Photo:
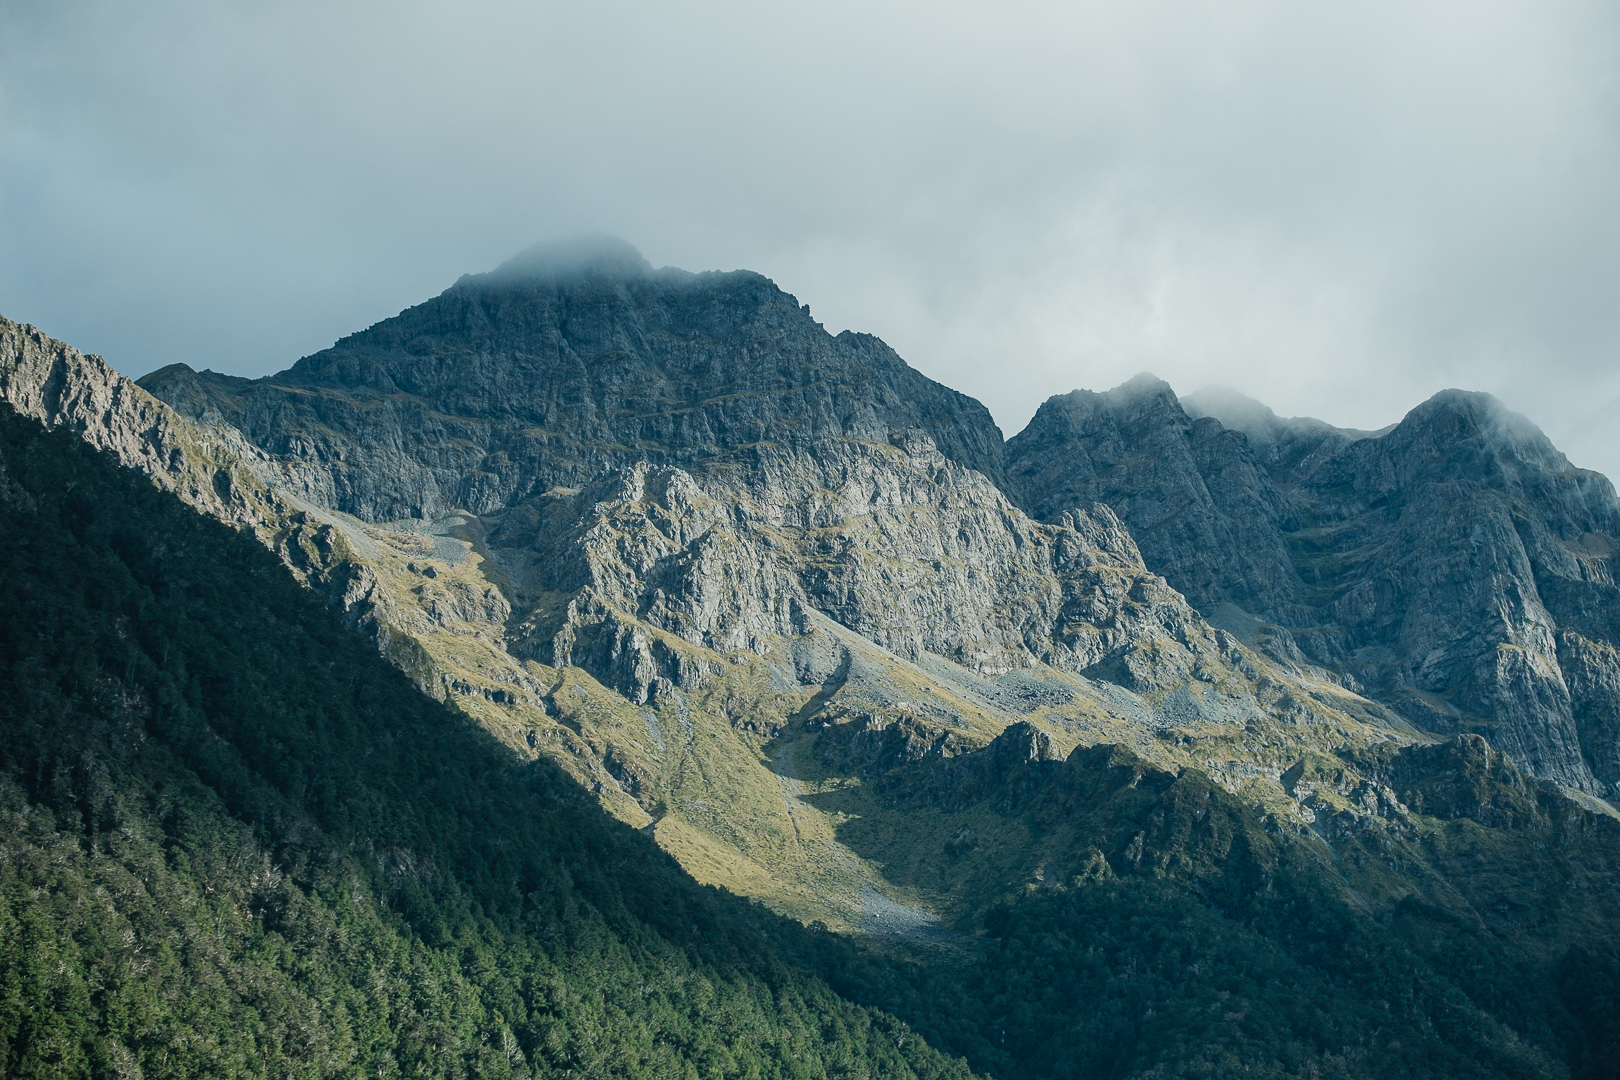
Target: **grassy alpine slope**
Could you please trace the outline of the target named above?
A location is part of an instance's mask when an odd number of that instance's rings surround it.
[[[618,823],[548,761],[520,763],[462,715],[426,698],[252,539],[198,514],[79,441],[6,411],[0,414],[0,637],[0,1074],[10,1077],[378,1076],[945,1077],[969,1075],[890,1017],[842,1000],[818,979],[772,958],[768,936],[798,930],[689,879],[650,841]]]

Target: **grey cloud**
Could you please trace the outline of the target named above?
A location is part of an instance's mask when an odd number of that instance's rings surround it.
[[[1110,386],[1150,368],[1184,391],[1227,383],[1287,414],[1376,429],[1446,385],[1490,390],[1540,423],[1576,463],[1620,474],[1612,417],[1620,406],[1620,246],[1617,18],[1611,5],[1577,2],[1300,5],[1291,3],[825,4],[788,10],[744,4],[316,3],[0,3],[0,308],[139,373],[176,360],[254,376],[275,369],[546,238],[600,228],[628,238],[656,265],[758,269],[800,297],[830,328],[876,332],[924,371],[984,400],[1010,433],[1051,393]]]

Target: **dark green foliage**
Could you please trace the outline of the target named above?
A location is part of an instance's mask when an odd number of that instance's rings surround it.
[[[1500,806],[1514,792],[1529,800],[1512,825],[1488,828],[1471,819],[1361,827],[1338,836],[1333,847],[1277,827],[1196,770],[1161,772],[1122,749],[1079,750],[1065,763],[1027,760],[980,800],[940,819],[980,823],[1015,789],[1041,855],[1043,884],[1009,891],[963,927],[979,932],[974,962],[947,969],[939,952],[932,959],[937,986],[893,985],[883,964],[847,965],[828,975],[840,991],[901,1014],[931,1040],[1005,1080],[1093,1077],[1613,1077],[1620,1044],[1620,969],[1611,952],[1620,915],[1613,906],[1620,829],[1554,793],[1526,787],[1516,772],[1502,781],[1503,790],[1470,789],[1468,806]],[[973,773],[970,755],[954,763],[955,772]]]
[[[1577,946],[1567,953],[1558,971],[1558,988],[1564,1002],[1581,1025],[1578,1053],[1572,1059],[1573,1073],[1577,1080],[1609,1080],[1620,1075],[1620,960],[1613,954],[1595,955]]]
[[[1004,1030],[1021,1075],[1048,1077],[1202,1076],[1478,1077],[1559,1075],[1556,1057],[1487,1014],[1438,971],[1348,917],[1329,900],[1326,910],[1286,910],[1247,921],[1231,918],[1160,882],[1128,879],[1063,895],[1046,895],[996,911],[989,921],[994,947],[981,976],[991,1021]]]
[[[68,433],[51,434],[7,411],[0,415],[0,897],[0,1073],[4,1076],[336,1076],[951,1077],[968,1075],[892,1018],[843,1001],[816,978],[772,958],[769,943],[800,931],[691,880],[647,839],[614,822],[549,762],[521,766],[463,717],[425,698],[257,545],[115,467]]]

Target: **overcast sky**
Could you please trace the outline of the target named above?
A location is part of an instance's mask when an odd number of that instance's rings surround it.
[[[801,299],[828,328],[875,332],[925,373],[982,399],[1011,435],[1051,393],[1110,387],[1146,368],[1187,392],[1215,382],[1344,426],[1380,427],[1445,386],[1490,390],[1543,426],[1576,463],[1620,475],[1620,5],[1572,0],[1434,3],[1141,0],[1117,3],[626,3],[444,2],[0,0],[0,309],[138,375],[173,361],[251,376],[270,372],[499,262],[538,239],[598,229],[624,236],[656,265],[761,271]]]

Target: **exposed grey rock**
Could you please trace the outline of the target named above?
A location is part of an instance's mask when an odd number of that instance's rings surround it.
[[[1533,425],[1486,395],[1447,391],[1420,406],[1384,436],[1349,443],[1325,461],[1290,494],[1311,525],[1291,538],[1313,596],[1359,677],[1432,731],[1478,729],[1535,776],[1586,790],[1601,790],[1586,760],[1559,660],[1557,633],[1561,620],[1600,636],[1612,624],[1616,595],[1601,551],[1620,530],[1620,506],[1605,478],[1573,467]]]
[[[231,431],[201,431],[175,414],[173,410],[112,369],[102,358],[51,339],[36,328],[0,317],[0,397],[19,413],[33,417],[49,428],[67,427],[95,447],[113,453],[125,467],[136,469],[206,513],[242,524],[261,525],[283,510],[263,505],[267,492],[240,460],[244,457],[263,458]]]
[[[1292,507],[1271,482],[1243,436],[1214,421],[1189,418],[1168,384],[1146,374],[1104,394],[1078,391],[1049,399],[1006,449],[1007,477],[1016,498],[1033,516],[1046,520],[1072,507],[1105,502],[1123,518],[1148,563],[1207,614],[1226,602],[1278,619],[1302,606],[1304,590],[1290,559],[1283,533],[1299,526]]]
[[[537,601],[509,630],[512,651],[556,665],[578,663],[638,701],[645,701],[659,678],[681,686],[692,664],[674,640],[721,653],[742,650],[765,654],[780,640],[804,633],[802,610],[815,609],[907,661],[934,654],[978,672],[998,674],[1041,662],[1065,671],[1102,676],[1141,693],[1164,689],[1191,678],[1200,665],[1223,670],[1233,646],[1208,627],[1163,580],[1147,572],[1128,534],[1108,507],[1075,508],[1050,526],[1031,521],[981,475],[944,458],[924,436],[906,432],[894,445],[845,440],[803,452],[777,451],[697,477],[683,470],[640,463],[608,474],[581,493],[553,493],[515,508],[490,532],[487,543],[513,580],[528,582]],[[626,619],[670,635],[669,643],[629,632]]]
[[[1563,632],[1559,638],[1559,664],[1569,690],[1571,709],[1580,742],[1592,772],[1613,791],[1620,790],[1620,653],[1612,644],[1592,641],[1574,632]]]
[[[292,465],[313,500],[371,521],[436,516],[453,507],[489,514],[556,487],[576,487],[636,462],[689,465],[762,443],[799,449],[833,437],[886,441],[891,430],[924,430],[948,457],[998,477],[1002,437],[982,404],[923,377],[874,336],[827,333],[794,298],[754,272],[693,274],[673,269],[654,270],[619,241],[534,248],[489,274],[466,277],[437,298],[349,337],[272,377],[251,382],[175,365],[150,374],[141,384],[190,417],[222,417],[263,450]]]
[[[1571,466],[1539,430],[1486,395],[1447,391],[1416,408],[1399,424],[1378,433],[1343,430],[1309,419],[1282,420],[1254,401],[1228,392],[1193,395],[1184,410],[1165,385],[1145,376],[1105,395],[1075,393],[1048,401],[1027,430],[1008,443],[1007,470],[1022,504],[1041,515],[1074,498],[1097,498],[1113,506],[1140,543],[1148,566],[1162,573],[1217,623],[1284,664],[1331,669],[1339,680],[1397,708],[1417,725],[1438,734],[1478,731],[1536,776],[1587,791],[1612,792],[1618,748],[1610,718],[1619,708],[1603,650],[1620,639],[1620,602],[1609,563],[1620,531],[1620,507],[1606,478]]]
[[[1043,830],[1138,789],[1230,792],[1327,839],[1423,813],[1490,816],[1507,803],[1470,796],[1474,776],[1531,791],[1527,774],[1596,792],[1620,781],[1620,671],[1612,574],[1614,494],[1485,398],[1440,398],[1377,438],[1210,397],[1189,410],[1157,379],[1055,399],[1006,448],[982,406],[917,374],[874,337],[826,334],[795,301],[760,276],[655,270],[623,244],[538,248],[264,381],[167,368],[143,380],[172,410],[106,368],[22,327],[1,338],[0,390],[49,422],[69,425],[215,516],[255,530],[429,692],[457,703],[521,756],[548,753],[640,827],[648,817],[663,840],[692,828],[743,853],[748,827],[766,835],[805,806],[792,752],[800,744],[840,778],[865,778],[889,802],[1026,814]],[[1086,852],[1058,878],[1148,871],[1170,847],[1137,827]],[[1456,743],[1444,755],[1396,753],[1420,734],[1379,702]]]
[[[110,367],[100,356],[82,353],[28,325],[0,318],[0,398],[18,413],[35,418],[49,428],[66,428],[204,513],[254,533],[308,583],[335,599],[364,586],[354,581],[348,546],[340,534],[274,485],[280,468],[229,425],[193,423]]]
[[[315,504],[374,520],[466,509],[482,515],[485,551],[498,566],[509,611],[491,597],[414,585],[426,625],[467,624],[481,604],[512,655],[556,666],[580,665],[639,705],[710,682],[727,653],[789,653],[803,670],[807,612],[820,613],[905,662],[934,656],[991,677],[1039,664],[1116,684],[1133,694],[1167,694],[1193,679],[1210,683],[1254,665],[1234,639],[1211,628],[1162,577],[1146,569],[1132,536],[1109,506],[1077,495],[1033,521],[1001,491],[1002,438],[981,405],[922,377],[874,337],[826,334],[796,302],[761,276],[654,270],[624,245],[601,241],[569,250],[538,248],[270,378],[251,382],[169,367],[142,382],[200,422],[237,426],[278,467],[282,483]],[[1176,714],[1183,695],[1144,710],[1144,715]],[[378,602],[355,580],[356,608]]]
[[[1225,428],[1242,433],[1247,438],[1250,450],[1280,488],[1286,491],[1311,475],[1318,466],[1349,443],[1380,436],[1391,430],[1394,424],[1377,431],[1339,428],[1313,418],[1303,417],[1280,418],[1269,407],[1242,394],[1220,387],[1208,387],[1196,393],[1181,397],[1180,402],[1188,416],[1196,420],[1208,417],[1218,419]]]

